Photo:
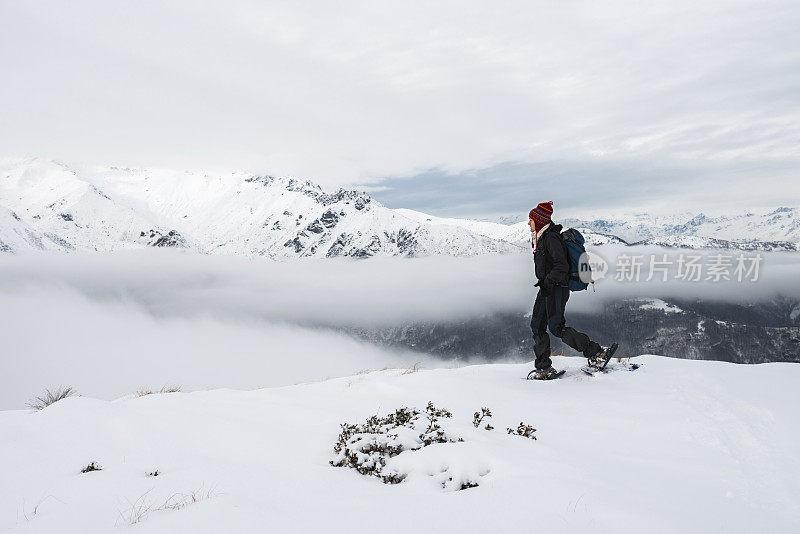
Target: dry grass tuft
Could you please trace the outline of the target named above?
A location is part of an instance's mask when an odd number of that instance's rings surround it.
[[[186,493],[176,493],[172,495],[160,506],[155,510],[179,510],[191,504],[196,503],[214,496],[214,492],[212,489],[206,490],[201,489]]]
[[[405,375],[406,375],[415,373],[421,370],[421,367],[420,363],[422,362],[415,362],[412,366],[405,370],[400,374]]]
[[[30,513],[26,509],[25,503],[23,499],[22,513],[26,521],[31,521],[34,517],[38,515],[40,506],[49,499],[53,499],[65,505],[67,504],[63,501],[57,498],[52,495],[47,495],[38,501],[38,502],[33,508]]]
[[[131,503],[129,509],[119,511],[120,518],[127,524],[132,525],[139,523],[152,511],[152,505],[147,503],[147,495],[153,490],[151,489],[139,497],[135,502]]]
[[[140,388],[136,393],[138,397],[142,397],[147,395],[156,394],[160,394],[180,392],[182,391],[182,387],[178,385],[179,386],[171,386],[165,385],[160,389],[155,391],[150,389]]]
[[[213,489],[205,490],[202,488],[188,493],[174,493],[161,504],[156,506],[148,502],[148,495],[152,489],[142,495],[134,502],[130,504],[130,508],[118,511],[120,518],[125,524],[132,525],[142,522],[151,512],[170,510],[180,510],[190,505],[207,499],[217,495]]]
[[[46,389],[44,394],[36,397],[27,403],[28,407],[36,411],[41,410],[52,404],[65,398],[77,395],[77,391],[70,387],[60,387],[52,391],[50,389]]]

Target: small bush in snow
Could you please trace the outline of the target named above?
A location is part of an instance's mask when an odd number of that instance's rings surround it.
[[[81,468],[81,473],[87,473],[89,472],[102,470],[102,466],[99,464],[95,462],[90,462],[87,466],[82,469]]]
[[[68,397],[77,395],[77,392],[71,387],[60,387],[52,391],[48,389],[46,389],[44,394],[36,397],[27,403],[28,407],[34,410],[41,410],[54,403]]]
[[[147,473],[147,476],[152,477],[156,477],[160,474],[158,470],[154,470],[151,472]]]
[[[482,407],[480,412],[475,412],[473,418],[473,427],[478,428],[483,420],[488,417],[492,417],[490,409],[486,407]],[[487,421],[486,430],[492,430],[493,428]]]
[[[536,429],[529,425],[527,425],[522,422],[521,421],[517,429],[507,428],[508,435],[517,435],[521,436],[535,440],[537,439],[535,435]]]
[[[419,437],[425,447],[434,443],[445,443],[453,441],[463,441],[463,439],[454,440],[450,440],[445,434],[438,423],[440,418],[452,418],[452,413],[445,409],[439,409],[435,407],[430,400],[425,408],[425,415],[428,422],[428,426],[425,430]]]
[[[371,416],[362,424],[352,424],[344,423],[334,448],[334,457],[329,464],[338,467],[352,467],[363,475],[374,476],[388,484],[396,484],[402,482],[406,475],[386,469],[387,460],[407,450],[416,450],[435,443],[449,443],[463,440],[449,438],[439,424],[439,419],[453,417],[449,410],[436,408],[430,401],[423,414],[419,410],[402,407],[383,417]]]

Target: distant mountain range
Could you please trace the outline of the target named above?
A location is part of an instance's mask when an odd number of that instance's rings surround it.
[[[510,224],[435,217],[411,210],[387,208],[363,192],[341,189],[330,194],[311,182],[290,178],[242,173],[211,174],[112,167],[98,168],[74,168],[51,160],[34,159],[0,161],[0,252],[16,253],[34,250],[78,251],[109,251],[148,247],[179,247],[207,254],[230,254],[284,259],[299,257],[341,257],[455,255],[466,256],[529,250],[530,233],[525,222]],[[643,244],[695,248],[734,248],[750,250],[797,250],[800,239],[800,214],[796,208],[779,208],[769,212],[710,218],[701,214],[686,217],[658,218],[644,215],[598,220],[566,219],[561,223],[581,229],[590,245],[616,244]]]
[[[612,243],[627,245],[654,245],[675,248],[688,248],[692,249],[721,248],[748,250],[774,250],[795,251],[800,250],[800,209],[783,207],[764,213],[747,213],[733,216],[709,218],[702,214],[670,217],[653,217],[645,215],[621,216],[615,219],[580,219],[570,218],[557,221],[563,225],[580,229],[590,245],[597,246]],[[397,209],[398,212],[409,218],[434,225],[461,227],[479,235],[522,245],[530,242],[530,231],[526,222],[519,222],[509,225],[464,219],[440,218],[411,210]]]

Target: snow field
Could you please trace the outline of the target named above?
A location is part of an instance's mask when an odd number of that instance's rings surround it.
[[[250,391],[216,390],[129,397],[110,402],[87,398],[69,398],[38,412],[0,411],[0,528],[16,532],[117,532],[131,527],[140,532],[406,532],[410,531],[481,532],[491,529],[536,530],[544,532],[793,532],[800,528],[800,464],[797,453],[798,367],[791,364],[737,365],[642,356],[640,370],[588,377],[579,372],[580,359],[557,357],[555,365],[568,368],[567,376],[554,382],[525,382],[529,364],[497,364],[404,373],[397,370],[376,371],[339,379]],[[390,486],[346,468],[331,468],[332,448],[342,422],[361,422],[372,414],[384,414],[402,406],[423,408],[429,400],[452,411],[454,418],[440,421],[448,434],[465,438],[463,443],[440,444],[402,453],[392,461],[410,474],[404,483]],[[140,497],[154,509],[176,493],[212,495],[183,509],[151,511],[133,528],[122,519]],[[455,492],[442,487],[443,476],[477,477],[478,487]],[[491,407],[493,432],[471,426],[472,414],[483,406]],[[536,441],[506,434],[505,427],[516,427],[521,420],[538,428]],[[83,475],[79,471],[91,461],[98,461],[105,469]],[[154,469],[162,471],[158,478],[145,475]]]

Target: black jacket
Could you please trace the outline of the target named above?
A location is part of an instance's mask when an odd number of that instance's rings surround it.
[[[542,234],[538,241],[536,250],[534,254],[535,273],[538,280],[538,285],[547,289],[557,285],[566,285],[568,281],[569,270],[569,261],[563,239],[560,234],[563,225],[551,223],[550,227]]]

